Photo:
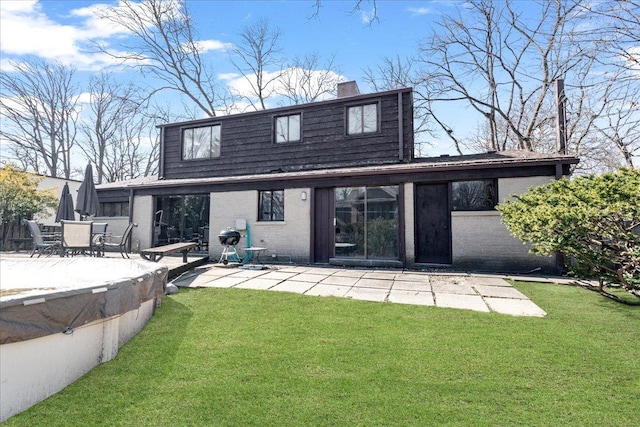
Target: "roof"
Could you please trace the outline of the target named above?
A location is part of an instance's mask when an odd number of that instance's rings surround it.
[[[153,182],[158,180],[157,174],[152,176],[142,177],[124,181],[118,181],[96,185],[96,190],[103,190],[129,188],[133,188],[139,185],[149,182]]]
[[[288,180],[293,181],[328,177],[351,177],[373,175],[384,175],[412,173],[426,173],[440,171],[474,169],[493,169],[507,167],[552,165],[561,164],[577,164],[580,160],[574,156],[537,153],[533,153],[525,151],[504,151],[460,156],[445,156],[417,159],[409,163],[401,163],[386,165],[355,167],[261,174],[225,177],[212,177],[188,179],[160,179],[156,176],[142,179],[100,185],[97,189],[120,188],[129,188],[136,189],[145,188],[238,183],[259,181],[263,182]]]
[[[201,123],[208,123],[212,121],[222,121],[234,118],[265,114],[280,113],[284,111],[299,110],[313,106],[318,106],[327,105],[335,103],[354,102],[400,93],[412,92],[413,88],[403,88],[381,92],[377,92],[352,96],[343,97],[303,104],[299,104],[263,110],[254,111],[225,115],[181,122],[168,123],[157,125],[158,128],[173,126],[183,126]]]

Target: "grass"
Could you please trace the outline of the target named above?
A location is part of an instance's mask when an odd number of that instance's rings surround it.
[[[116,359],[97,368],[55,396],[8,420],[6,426],[319,426],[529,425],[622,426],[640,425],[640,373],[638,331],[640,308],[621,305],[583,289],[549,284],[517,283],[518,288],[549,313],[547,318],[526,318],[450,309],[303,296],[295,294],[233,289],[184,290],[167,298],[145,329],[121,349]]]

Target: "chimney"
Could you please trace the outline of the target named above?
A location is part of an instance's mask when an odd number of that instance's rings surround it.
[[[340,98],[355,96],[360,95],[360,94],[356,81],[348,81],[344,82],[338,83],[337,88],[337,97]]]

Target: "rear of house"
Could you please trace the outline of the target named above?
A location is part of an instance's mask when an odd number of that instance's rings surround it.
[[[104,213],[119,215],[118,221],[139,223],[133,238],[133,250],[179,241],[193,241],[213,259],[218,259],[223,248],[217,241],[218,232],[241,225],[244,238],[238,247],[257,246],[268,248],[261,255],[261,261],[348,265],[402,267],[449,266],[456,268],[499,271],[554,270],[557,260],[528,254],[528,248],[510,235],[501,222],[495,204],[529,188],[568,175],[577,158],[521,152],[503,152],[415,159],[413,155],[413,108],[411,88],[361,95],[348,84],[348,95],[327,101],[181,123],[162,125],[160,175],[155,179],[102,185],[98,189]]]

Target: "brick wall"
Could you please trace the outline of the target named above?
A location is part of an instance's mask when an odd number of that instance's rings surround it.
[[[555,257],[541,257],[529,253],[529,246],[524,244],[519,240],[511,236],[508,230],[501,222],[499,211],[483,211],[481,212],[452,212],[452,259],[454,266],[462,268],[472,268],[478,270],[509,271],[529,271],[537,267],[550,272],[555,270]],[[509,200],[511,195],[525,193],[529,188],[550,182],[553,177],[531,177],[527,178],[516,178],[500,179],[498,183],[498,192],[500,201]]]
[[[218,244],[217,234],[221,231],[230,227],[235,228],[236,219],[245,219],[248,227],[252,245],[269,248],[260,254],[260,260],[266,262],[270,261],[285,262],[292,261],[309,262],[310,240],[310,190],[307,188],[285,189],[285,220],[281,222],[257,222],[258,208],[258,191],[243,191],[219,193],[211,193],[211,215],[210,219],[211,229],[211,242],[209,250],[212,259],[219,259],[223,247]],[[246,236],[238,244],[239,249],[246,247]],[[302,200],[302,192],[306,192],[306,200]],[[247,233],[240,231],[243,235]]]

